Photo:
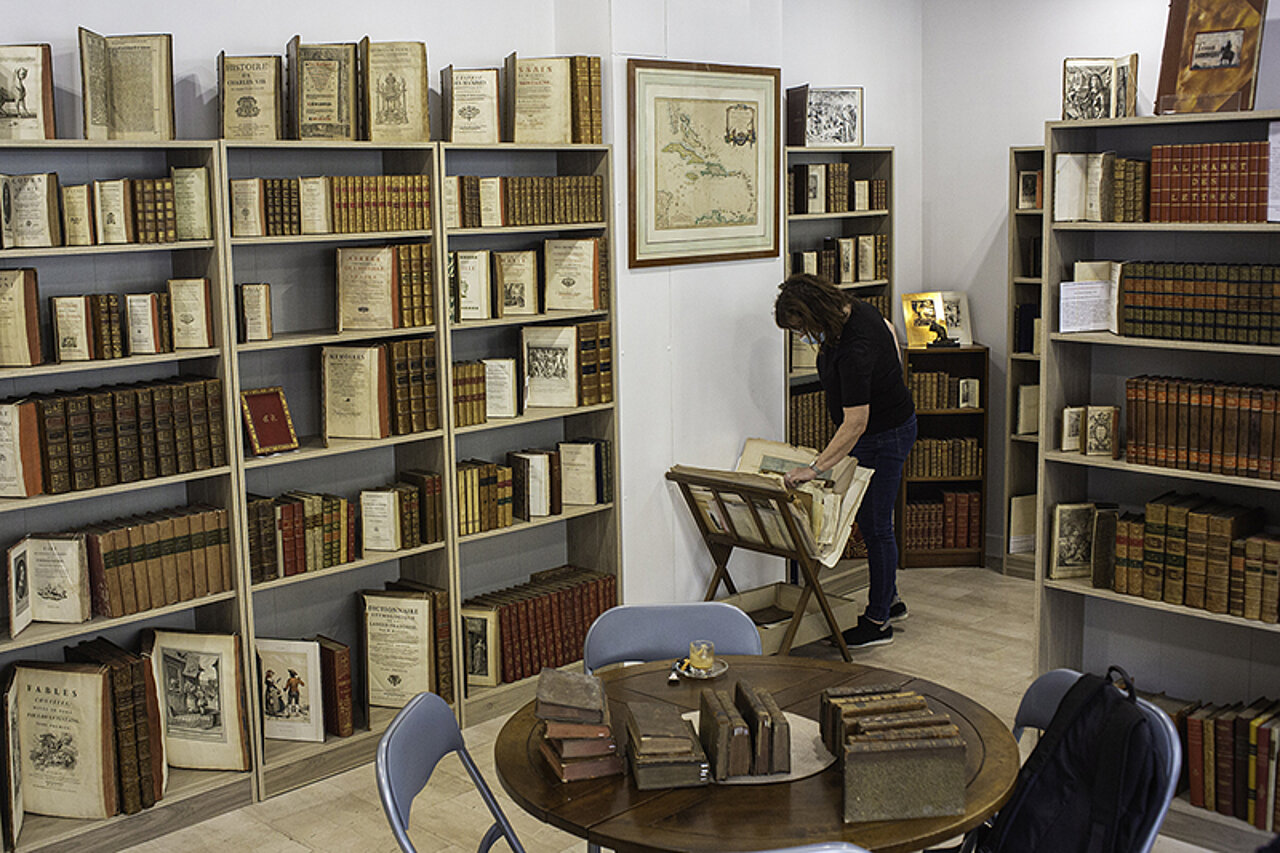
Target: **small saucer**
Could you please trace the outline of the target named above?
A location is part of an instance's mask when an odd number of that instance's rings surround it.
[[[674,667],[676,672],[683,677],[696,680],[706,680],[713,679],[725,673],[729,667],[727,661],[717,657],[709,669],[704,670],[695,668],[689,665],[686,658]]]

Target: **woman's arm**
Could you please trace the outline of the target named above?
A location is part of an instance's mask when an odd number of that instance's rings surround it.
[[[866,429],[869,417],[869,405],[864,405],[843,408],[844,417],[843,421],[830,441],[814,460],[811,466],[805,466],[794,468],[785,475],[784,480],[788,485],[798,485],[815,478],[818,472],[828,470],[849,454]]]

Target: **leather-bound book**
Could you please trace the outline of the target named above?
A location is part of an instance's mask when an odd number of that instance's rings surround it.
[[[1234,732],[1236,719],[1243,711],[1243,703],[1236,703],[1225,710],[1213,720],[1214,738],[1214,808],[1218,813],[1230,816],[1234,815],[1235,808],[1234,799],[1235,789],[1234,785],[1235,763]]]
[[[96,487],[96,465],[94,457],[94,445],[92,408],[88,394],[65,394],[67,434],[70,465],[71,489],[75,491],[90,489]]]
[[[209,435],[210,455],[211,466],[215,468],[225,466],[228,460],[227,453],[225,411],[222,380],[218,378],[203,379]]]
[[[172,420],[177,473],[188,473],[195,470],[195,452],[187,383],[182,380],[167,384],[172,396],[171,416]]]
[[[120,798],[120,809],[125,815],[139,813],[143,807],[141,798],[140,771],[137,749],[134,699],[131,668],[122,661],[113,660],[111,655],[99,646],[102,641],[90,640],[64,648],[64,657],[68,662],[98,664],[107,667],[113,718],[117,781]]]
[[[352,696],[350,650],[347,645],[321,635],[317,635],[311,639],[318,643],[320,651],[322,705],[326,732],[339,737],[348,737],[354,733],[354,716]]]
[[[629,746],[639,756],[660,755],[690,755],[693,749],[693,742],[679,710],[675,706],[653,701],[637,700],[626,703],[626,724]]]
[[[187,406],[190,422],[192,454],[192,462],[195,470],[206,470],[212,467],[208,418],[208,411],[205,395],[206,391],[204,381],[200,379],[185,380]]]
[[[92,431],[93,454],[96,484],[100,487],[117,484],[117,466],[116,439],[114,419],[114,399],[110,390],[96,389],[88,393]]]
[[[178,473],[177,444],[174,419],[173,385],[165,383],[152,385],[146,392],[151,396],[154,422],[154,434],[156,469],[160,477],[171,476]]]
[[[570,757],[559,754],[551,741],[544,738],[539,740],[539,748],[550,767],[560,781],[567,782],[611,776],[624,774],[626,765],[621,754],[610,754],[585,757]]]
[[[543,669],[538,677],[535,713],[539,718],[571,722],[602,723],[605,718],[605,698],[602,684],[597,677],[582,673],[566,672],[554,669]]]

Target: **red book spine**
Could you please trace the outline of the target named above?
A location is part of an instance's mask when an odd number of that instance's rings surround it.
[[[1205,804],[1204,793],[1203,738],[1202,719],[1190,715],[1187,720],[1187,753],[1186,758],[1189,774],[1189,797],[1190,805],[1203,808]]]
[[[502,677],[503,683],[510,683],[516,680],[517,657],[514,646],[515,622],[514,616],[515,602],[509,602],[498,606]]]
[[[981,519],[982,510],[981,503],[981,493],[974,492],[970,494],[969,513],[969,527],[968,548],[977,549],[982,547],[981,538],[982,534]]]
[[[943,547],[951,549],[958,547],[956,534],[957,494],[952,492],[943,493],[944,511],[943,538]]]
[[[1234,816],[1234,784],[1235,762],[1232,720],[1218,720],[1214,725],[1215,749],[1215,767],[1211,769],[1215,774],[1216,810],[1219,814]],[[1212,772],[1206,766],[1205,772]]]

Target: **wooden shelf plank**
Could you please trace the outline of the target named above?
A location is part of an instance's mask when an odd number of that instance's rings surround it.
[[[1017,215],[1034,216],[1042,216],[1045,212],[1044,208],[1029,208],[1025,209],[1015,209],[1014,213]]]
[[[1128,463],[1123,456],[1118,459],[1102,456],[1087,456],[1078,453],[1058,451],[1046,451],[1045,461],[1122,471],[1132,473],[1238,486],[1274,491],[1280,491],[1280,480],[1266,480],[1165,467]]]
[[[1011,434],[1009,437],[1011,441],[1027,443],[1033,445],[1039,445],[1039,435],[1031,435]]]
[[[578,143],[519,143],[505,142],[485,144],[441,142],[442,147],[447,151],[499,152],[503,151],[554,152],[560,151],[578,153],[606,153],[610,148],[609,144]]]
[[[1104,231],[1127,232],[1193,232],[1216,233],[1280,233],[1280,223],[1253,222],[1245,223],[1171,222],[1055,222],[1052,227],[1056,231]]]
[[[299,439],[299,448],[291,451],[284,451],[266,456],[245,458],[244,466],[246,470],[294,463],[324,457],[349,454],[407,443],[437,439],[444,435],[442,429],[404,435],[392,436],[382,439],[330,439],[327,447],[319,436],[308,436]]]
[[[614,404],[611,402],[597,405],[560,408],[541,408],[527,409],[525,413],[517,417],[491,421],[481,424],[455,428],[454,432],[459,435],[507,428],[541,421],[554,420],[565,417],[594,412],[613,410]]]
[[[341,332],[321,330],[290,332],[275,335],[271,340],[240,343],[236,345],[237,352],[244,353],[280,349],[327,345],[340,345],[345,343],[372,340],[429,335],[435,332],[435,325],[378,330],[349,330]]]
[[[255,246],[303,245],[321,243],[337,243],[431,238],[432,233],[431,229],[421,230],[374,231],[367,232],[310,234],[271,236],[231,237],[232,247]]]
[[[468,228],[452,228],[448,230],[448,237],[483,236],[548,232],[579,231],[596,231],[605,229],[608,225],[603,222],[591,222],[587,223],[571,223],[490,227]]]
[[[787,214],[787,220],[793,222],[814,221],[848,219],[881,217],[889,215],[889,209],[876,209],[863,211],[852,211],[832,213],[821,213]]]
[[[119,359],[101,359],[42,364],[29,367],[0,369],[0,381],[36,378],[55,375],[63,375],[119,368],[131,368],[170,364],[190,360],[217,357],[221,352],[216,348],[174,350],[175,352],[132,356]]]
[[[115,618],[96,617],[81,623],[60,623],[34,622],[15,638],[0,641],[0,655],[9,654],[18,650],[56,642],[88,634],[93,634],[112,628],[144,621],[165,615],[230,600],[236,596],[235,591],[225,591],[204,596]]]
[[[232,469],[228,466],[221,467],[157,478],[67,493],[39,495],[25,498],[0,498],[0,514],[77,501],[124,494],[137,491],[171,485],[184,484],[192,481],[230,475]]]
[[[356,730],[351,736],[343,738],[327,735],[323,743],[266,739],[264,743],[264,759],[263,768],[264,784],[263,797],[269,797],[325,778],[372,761],[382,735],[399,709],[372,707],[368,727]]]
[[[1015,276],[1013,279],[1014,284],[1040,285],[1042,283],[1042,279],[1038,276]]]
[[[468,331],[473,329],[528,325],[560,322],[573,323],[595,317],[607,317],[608,309],[595,309],[591,310],[563,311],[553,311],[529,315],[520,315],[484,320],[468,320],[450,324],[450,330],[454,332]]]
[[[1169,811],[1160,834],[1209,849],[1230,850],[1252,850],[1262,846],[1274,838],[1272,834],[1257,829],[1243,820],[1191,805],[1185,792],[1171,800]]]
[[[166,243],[101,244],[89,246],[72,246],[0,249],[0,261],[11,259],[72,257],[117,254],[129,254],[213,249],[215,244],[213,240],[185,241]]]
[[[1173,350],[1231,354],[1243,354],[1263,356],[1280,356],[1280,346],[1176,340],[1132,337],[1117,335],[1107,332],[1085,332],[1081,333],[1050,333],[1050,340],[1055,342]]]
[[[379,551],[372,549],[365,549],[360,559],[329,567],[265,581],[252,585],[251,592],[256,592],[278,588],[312,580],[324,576],[330,576],[357,570],[367,567],[444,549],[445,542],[434,542],[414,548],[395,551]]]
[[[905,477],[907,483],[932,483],[961,482],[981,482],[983,478],[980,476],[965,477],[957,476],[951,477]]]
[[[1009,358],[1016,361],[1040,362],[1041,358],[1040,354],[1028,353],[1020,353],[1011,353]]]
[[[1224,614],[1212,613],[1208,611],[1125,594],[1121,594],[1109,589],[1094,588],[1088,578],[1074,578],[1070,579],[1047,580],[1043,583],[1047,589],[1120,603],[1138,608],[1163,612],[1198,620],[1233,625],[1250,629],[1280,634],[1280,625]]]
[[[562,522],[570,519],[582,517],[611,510],[615,504],[611,502],[602,504],[566,507],[560,515],[538,516],[528,521],[517,520],[510,526],[487,531],[459,536],[458,541],[463,544],[510,534],[534,528]]]

